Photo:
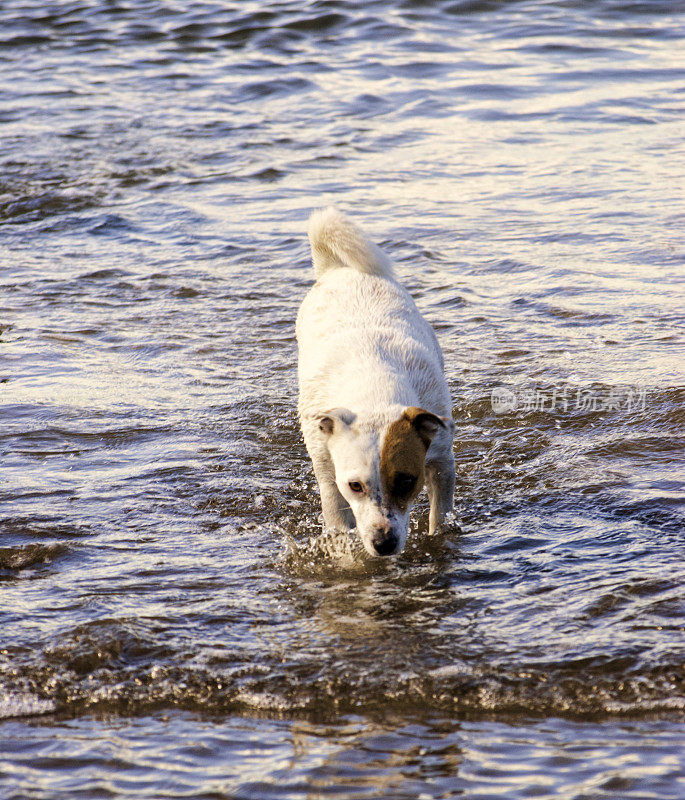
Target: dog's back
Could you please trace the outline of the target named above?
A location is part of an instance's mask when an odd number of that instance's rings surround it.
[[[390,259],[337,209],[329,208],[313,214],[310,220],[309,237],[317,282],[302,303],[297,320],[297,334],[299,351],[300,413],[337,405],[375,409],[394,404],[417,405],[436,408],[438,413],[450,414],[451,400],[444,380],[442,355],[433,330],[420,314],[411,297],[396,280]]]

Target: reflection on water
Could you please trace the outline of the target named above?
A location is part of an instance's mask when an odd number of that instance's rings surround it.
[[[31,787],[36,796],[69,796],[74,792],[158,798],[161,784],[165,797],[262,798],[398,798],[484,796],[514,798],[540,797],[677,798],[674,788],[682,771],[682,724],[652,722],[575,724],[552,719],[542,723],[513,726],[498,722],[458,723],[442,718],[413,723],[396,719],[373,721],[351,716],[330,726],[301,721],[231,718],[220,721],[179,714],[128,719],[81,719],[51,726],[6,722],[1,726],[3,736],[19,753],[4,780],[19,789]]]
[[[682,10],[671,2],[418,2],[231,4],[19,0],[3,11],[0,34],[0,220],[3,254],[0,276],[0,675],[4,781],[18,797],[72,796],[77,789],[112,796],[445,796],[459,795],[675,797],[683,707],[683,486],[682,211]],[[310,209],[333,202],[353,215],[391,255],[399,275],[440,337],[455,403],[458,517],[443,536],[428,539],[426,502],[420,504],[404,554],[382,563],[365,557],[355,538],[321,534],[316,487],[296,423],[294,314],[312,279],[305,230]]]

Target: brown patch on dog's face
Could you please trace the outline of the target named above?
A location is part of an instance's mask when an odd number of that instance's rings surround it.
[[[432,439],[440,426],[445,424],[436,416],[418,407],[410,407],[405,410],[400,418],[389,425],[383,443],[380,456],[380,471],[384,498],[394,507],[399,509],[404,513],[422,489],[424,482],[426,453]]]

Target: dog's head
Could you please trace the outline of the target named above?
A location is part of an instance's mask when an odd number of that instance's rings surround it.
[[[336,486],[353,511],[360,537],[365,548],[372,555],[388,556],[401,552],[406,540],[411,506],[424,486],[426,453],[434,437],[440,430],[453,422],[417,407],[406,407],[395,419],[371,422],[357,419],[355,414],[346,409],[335,409],[319,417],[319,428],[326,440],[327,448],[334,466]]]

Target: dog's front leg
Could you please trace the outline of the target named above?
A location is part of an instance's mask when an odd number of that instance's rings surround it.
[[[314,469],[319,487],[324,523],[325,527],[342,531],[346,531],[355,527],[355,522],[353,514],[348,504],[341,494],[336,485],[330,469]]]
[[[453,511],[453,499],[455,484],[455,474],[454,459],[451,454],[440,461],[433,461],[426,463],[426,483],[429,496],[430,507],[429,520],[429,535],[438,532],[447,514]]]
[[[325,482],[319,484],[323,515],[325,526],[331,528],[342,531],[346,531],[355,527],[355,521],[351,509],[342,496],[334,483]]]

